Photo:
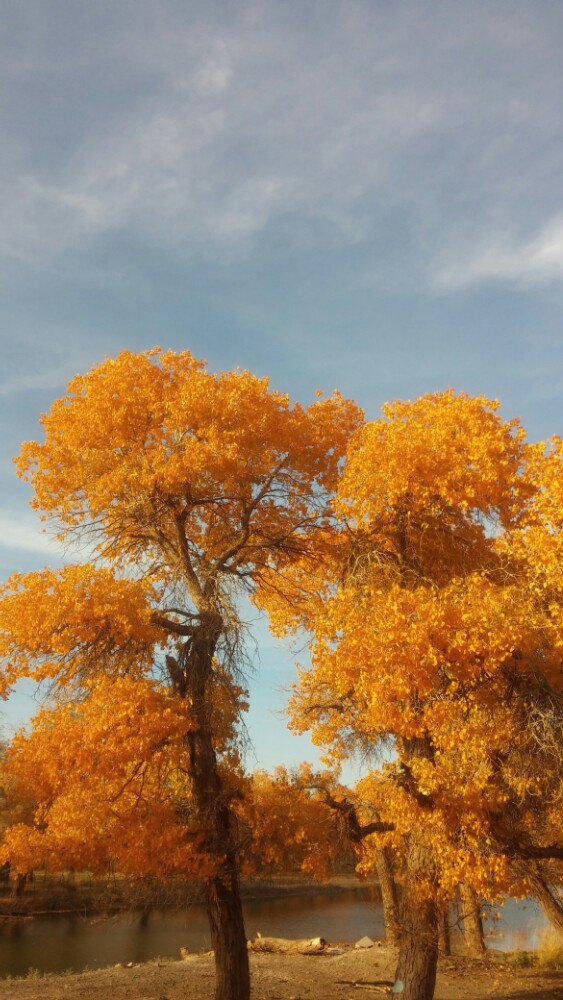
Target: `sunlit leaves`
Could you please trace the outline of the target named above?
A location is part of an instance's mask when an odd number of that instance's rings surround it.
[[[249,781],[246,793],[246,803],[242,814],[249,828],[250,842],[246,852],[246,864],[249,871],[268,872],[306,872],[320,878],[328,877],[332,865],[350,862],[351,852],[339,828],[336,816],[320,794],[309,788],[306,767],[292,774],[284,766],[278,766],[271,775],[263,771],[255,771]]]
[[[17,462],[19,474],[34,486],[34,507],[62,539],[83,541],[92,563],[12,577],[0,593],[0,653],[4,659],[0,694],[24,676],[35,680],[53,697],[56,708],[39,714],[30,733],[16,738],[8,761],[12,772],[30,789],[37,806],[33,821],[12,825],[4,850],[21,869],[40,862],[102,867],[114,861],[122,872],[205,875],[220,866],[227,849],[210,831],[220,807],[208,808],[206,788],[212,778],[216,796],[239,797],[241,776],[236,738],[246,695],[240,680],[242,633],[239,591],[276,590],[278,569],[313,556],[314,541],[332,520],[329,507],[349,438],[362,423],[362,410],[336,393],[305,408],[269,387],[268,380],[242,370],[214,374],[188,352],[162,352],[157,348],[137,355],[126,351],[70,381],[67,392],[43,417],[44,441],[26,443]]]
[[[32,733],[20,733],[12,742],[6,764],[10,774],[32,793],[36,806],[33,824],[15,824],[7,833],[2,851],[20,871],[44,862],[54,868],[73,866],[105,871],[115,862],[123,873],[184,874],[212,864],[197,848],[202,836],[195,818],[189,821],[190,784],[186,776],[187,756],[183,737],[193,726],[188,705],[150,680],[125,676],[109,677],[101,675],[83,701],[42,710],[35,719]]]
[[[55,679],[61,684],[80,683],[87,686],[100,672],[144,674],[153,664],[155,643],[163,636],[151,623],[152,607],[156,594],[151,585],[125,578],[118,578],[112,571],[87,564],[66,567],[60,570],[44,570],[26,575],[14,574],[0,590],[0,654],[5,662],[0,677],[3,693],[20,677],[30,677],[37,681]]]
[[[311,632],[311,666],[302,671],[291,705],[294,728],[311,730],[314,741],[337,761],[353,751],[368,752],[387,747],[393,760],[363,782],[358,792],[396,828],[383,837],[400,852],[405,838],[417,835],[434,857],[433,881],[446,895],[462,880],[488,896],[510,886],[510,857],[522,844],[548,843],[561,819],[560,755],[555,749],[562,722],[554,707],[561,690],[562,589],[561,584],[561,443],[528,445],[518,421],[502,422],[497,403],[448,391],[384,406],[384,418],[363,426],[352,439],[334,507],[348,525],[325,544],[324,557],[308,588],[304,571],[292,607],[279,598],[275,603],[276,625],[290,629],[305,627]],[[295,566],[286,573],[293,588],[298,572]]]
[[[69,383],[68,392],[42,419],[46,442],[24,444],[18,464],[19,472],[34,484],[37,508],[48,518],[55,517],[63,534],[90,524],[103,530],[90,535],[99,551],[121,563],[152,557],[171,561],[171,532],[176,514],[188,516],[187,538],[194,557],[219,560],[244,535],[244,544],[235,564],[252,574],[278,554],[282,559],[290,538],[308,525],[322,491],[333,489],[348,438],[361,422],[361,410],[336,394],[307,408],[289,402],[288,396],[270,389],[267,380],[241,370],[214,375],[188,352],[162,353],[156,349],[139,355],[123,352]]]

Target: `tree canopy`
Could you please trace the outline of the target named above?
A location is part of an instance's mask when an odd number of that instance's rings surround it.
[[[0,594],[0,652],[4,662],[2,693],[21,677],[32,677],[55,695],[55,708],[39,713],[30,734],[19,736],[11,751],[12,767],[31,782],[38,802],[34,824],[11,827],[2,850],[20,867],[64,857],[76,864],[103,865],[111,855],[124,870],[165,874],[200,872],[204,877],[220,1000],[243,1000],[248,994],[248,961],[238,882],[240,863],[233,809],[240,769],[236,749],[237,722],[245,699],[241,682],[242,631],[239,592],[275,585],[276,570],[310,550],[315,532],[327,526],[333,516],[328,506],[349,436],[363,421],[360,409],[336,393],[305,408],[269,387],[268,380],[244,371],[214,374],[188,352],[162,352],[158,349],[139,354],[124,352],[69,382],[67,393],[42,418],[44,441],[24,444],[17,469],[34,487],[34,506],[62,541],[85,545],[87,562],[10,578]]]
[[[391,844],[405,855],[403,928],[409,928],[413,955],[418,942],[431,939],[425,983],[406,989],[411,998],[432,995],[435,960],[436,907],[462,882],[490,898],[513,885],[513,858],[561,857],[561,768],[552,756],[561,730],[560,708],[562,631],[561,550],[561,443],[530,445],[518,421],[502,421],[496,402],[449,391],[383,407],[383,418],[361,427],[352,438],[335,500],[340,529],[324,537],[323,556],[314,574],[306,569],[307,559],[286,569],[287,585],[263,597],[280,631],[306,627],[311,633],[311,666],[303,670],[291,706],[294,728],[309,731],[333,763],[356,751],[383,755],[383,765],[362,783],[361,794],[393,829],[378,836],[378,844]],[[402,956],[413,978],[412,955]]]
[[[1,692],[5,695],[21,676],[45,685],[54,700],[15,741],[8,754],[12,774],[31,789],[35,817],[8,829],[2,852],[23,870],[40,861],[103,866],[111,856],[124,871],[166,874],[203,872],[216,963],[218,1000],[246,1000],[250,984],[238,880],[244,857],[238,824],[250,831],[245,845],[269,866],[289,864],[315,869],[315,843],[333,839],[335,812],[345,816],[353,843],[362,843],[361,868],[385,867],[386,851],[394,850],[402,880],[397,978],[407,1000],[428,1000],[434,992],[438,919],[458,884],[489,898],[525,882],[519,863],[561,859],[561,663],[563,644],[562,512],[562,440],[530,444],[518,420],[502,420],[497,402],[450,390],[384,406],[382,418],[364,424],[362,410],[337,394],[302,408],[247,371],[212,374],[193,356],[155,350],[136,355],[125,352],[71,381],[66,395],[42,419],[45,441],[23,445],[17,469],[34,486],[34,506],[64,542],[82,542],[89,558],[79,564],[10,577],[0,595]],[[240,668],[243,643],[242,591],[267,612],[277,633],[309,633],[311,661],[301,672],[290,706],[293,728],[310,731],[332,767],[358,751],[374,764],[349,804],[342,789],[313,787],[306,775],[244,778],[236,740],[245,694]]]

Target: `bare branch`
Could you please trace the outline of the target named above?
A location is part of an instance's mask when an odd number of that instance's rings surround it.
[[[378,820],[362,825],[359,820],[354,804],[345,798],[337,800],[321,782],[307,782],[306,787],[320,792],[328,806],[343,817],[351,840],[355,843],[361,843],[364,838],[374,833],[392,832],[395,828],[394,824],[383,822]]]
[[[162,628],[168,632],[177,635],[187,637],[191,636],[193,633],[193,626],[189,625],[185,625],[167,618],[166,616],[156,613],[152,614],[151,619],[152,623]]]
[[[251,522],[252,516],[261,502],[266,496],[274,481],[286,462],[287,456],[284,456],[282,460],[277,465],[260,490],[253,499],[251,503],[243,506],[243,513],[241,521],[241,528],[236,539],[219,555],[215,561],[215,571],[222,570],[227,562],[232,558],[239,553],[249,539]]]
[[[200,607],[204,597],[200,582],[194,570],[185,532],[185,525],[187,517],[187,512],[185,509],[183,512],[174,514],[174,519],[180,551],[181,560],[189,593],[196,607]]]
[[[551,846],[539,847],[530,846],[528,847],[517,847],[515,850],[515,855],[520,858],[527,859],[547,860],[556,859],[563,860],[563,845],[556,844]]]

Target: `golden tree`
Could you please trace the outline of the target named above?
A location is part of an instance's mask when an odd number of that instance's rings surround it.
[[[272,774],[259,770],[254,772],[247,781],[241,816],[248,828],[248,845],[245,852],[249,871],[275,874],[304,872],[320,880],[327,879],[332,872],[351,868],[353,857],[346,831],[339,822],[337,813],[327,803],[325,795],[318,791],[309,769],[303,767],[297,771],[289,771],[280,764]]]
[[[362,421],[359,409],[336,394],[305,409],[268,387],[268,382],[245,371],[212,374],[190,354],[154,351],[136,355],[125,351],[70,382],[67,392],[42,419],[45,442],[24,444],[17,469],[34,486],[36,508],[64,542],[80,541],[89,546],[89,563],[10,578],[0,599],[0,647],[5,663],[3,686],[5,693],[18,678],[31,677],[58,692],[60,708],[40,715],[28,740],[22,736],[14,749],[13,768],[28,777],[40,799],[34,828],[17,826],[7,833],[5,851],[16,865],[28,867],[33,859],[95,865],[111,853],[125,870],[191,874],[197,869],[203,877],[216,965],[217,1000],[244,1000],[249,994],[248,958],[239,890],[239,861],[232,804],[238,790],[228,758],[242,697],[238,680],[241,646],[240,591],[275,582],[276,568],[290,564],[309,549],[314,534],[331,521],[327,504],[349,436]]]
[[[366,780],[359,791],[383,819],[377,846],[392,846],[402,860],[401,944],[396,987],[409,1000],[427,1000],[433,995],[436,971],[438,915],[460,882],[490,897],[512,885],[511,864],[514,858],[537,859],[562,856],[563,849],[552,841],[560,821],[559,770],[549,758],[549,742],[562,725],[556,697],[561,691],[561,577],[556,555],[560,550],[561,449],[556,441],[549,455],[543,445],[528,445],[518,421],[502,422],[495,402],[449,391],[383,407],[384,418],[361,427],[351,442],[335,505],[341,521],[338,532],[325,531],[317,549],[323,556],[314,567],[305,556],[300,565],[288,567],[276,594],[264,591],[263,600],[278,630],[308,627],[312,636],[312,665],[303,674],[291,704],[294,727],[310,730],[333,762],[353,751],[390,750],[379,772]],[[539,774],[520,765],[530,758],[530,738],[537,726]],[[542,803],[542,824],[533,823]]]

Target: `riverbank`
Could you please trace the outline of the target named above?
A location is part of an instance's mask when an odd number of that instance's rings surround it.
[[[35,879],[19,897],[6,892],[0,896],[0,919],[31,917],[49,914],[74,914],[93,916],[111,915],[125,911],[140,911],[180,909],[202,901],[202,890],[197,884],[174,882],[163,883],[146,879],[132,882],[122,879],[95,882],[87,875],[77,875],[74,879],[63,878]],[[327,882],[320,882],[313,878],[302,874],[264,877],[258,876],[244,879],[240,887],[243,900],[262,900],[303,895],[309,893],[332,894],[369,885],[377,886],[377,879],[361,882],[355,873],[332,876]]]
[[[214,984],[213,955],[209,954],[189,956],[181,961],[156,961],[128,968],[118,967],[67,975],[29,976],[24,979],[0,980],[0,1000],[97,1000],[101,996],[111,996],[113,1000],[212,1000]],[[343,945],[341,954],[316,956],[256,954],[250,956],[254,1000],[361,1000],[389,993],[395,964],[395,953],[384,945],[364,951],[355,950],[351,945]],[[535,968],[520,968],[508,959],[495,956],[479,961],[458,957],[445,959],[440,963],[435,1000],[488,1000],[493,997],[502,1000],[563,1000],[563,973]]]

